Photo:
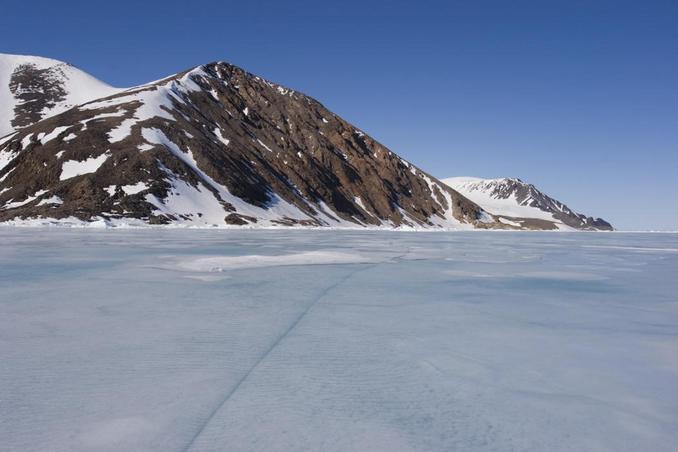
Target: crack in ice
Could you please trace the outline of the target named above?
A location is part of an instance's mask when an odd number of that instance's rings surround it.
[[[210,423],[242,385],[271,353],[275,350],[317,304],[331,292],[335,289],[343,284],[357,274],[375,267],[382,263],[378,262],[368,265],[356,264],[360,266],[324,289],[320,293],[297,317],[285,330],[268,348],[238,381],[228,393],[223,397],[219,403],[210,413],[202,425],[182,450],[184,452],[188,452]],[[396,256],[395,260],[403,256]]]

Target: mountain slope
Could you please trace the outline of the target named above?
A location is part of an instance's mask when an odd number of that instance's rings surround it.
[[[0,141],[0,221],[31,218],[76,219],[82,221],[101,219],[111,223],[210,225],[404,226],[469,228],[507,227],[454,190],[405,161],[309,97],[269,82],[226,63],[213,63],[85,104],[25,127]]]
[[[547,229],[609,230],[613,229],[609,223],[599,218],[592,218],[575,212],[567,206],[539,191],[535,186],[514,178],[485,179],[466,177],[454,177],[441,180],[446,184],[479,205],[484,209],[498,216],[499,221],[507,224],[526,228]]]
[[[0,54],[0,137],[52,115],[57,114],[77,105],[121,91],[112,87],[84,72],[66,63],[51,59],[33,56]]]

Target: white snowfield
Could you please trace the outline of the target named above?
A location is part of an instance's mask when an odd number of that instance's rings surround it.
[[[43,118],[57,114],[76,106],[93,100],[112,95],[124,89],[115,88],[68,64],[57,60],[42,57],[6,54],[0,53],[0,137],[13,132],[11,122],[14,116],[14,109],[17,104],[17,100],[10,90],[9,85],[12,74],[20,65],[31,64],[40,69],[57,68],[60,72],[59,77],[63,80],[66,97],[51,108],[42,112]]]
[[[60,451],[570,451],[675,451],[678,443],[678,234],[599,234],[495,232],[417,233],[295,230],[278,231],[174,230],[109,230],[0,228],[0,448],[3,452]]]
[[[560,220],[556,219],[551,212],[544,211],[538,208],[523,204],[518,201],[514,195],[504,199],[492,196],[492,191],[497,184],[501,184],[506,179],[484,179],[472,177],[451,177],[440,180],[444,183],[480,206],[485,210],[496,215],[502,215],[510,217],[543,219],[557,223],[559,229],[566,230],[573,230],[573,228],[563,224]],[[511,224],[510,220],[503,219],[501,221],[507,224]],[[519,224],[513,223],[514,226]]]

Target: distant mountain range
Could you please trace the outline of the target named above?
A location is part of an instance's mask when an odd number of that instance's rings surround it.
[[[442,182],[401,158],[311,98],[223,62],[209,63],[145,85],[124,89],[114,88],[65,63],[44,58],[0,54],[0,136],[0,210],[0,221],[15,224],[57,222],[70,224],[96,222],[112,225],[272,226],[499,229],[612,229],[608,222],[583,216],[516,179],[485,181],[453,178]]]
[[[535,186],[514,178],[486,179],[467,177],[454,177],[440,180],[477,204],[487,211],[492,212],[500,222],[520,228],[536,229],[589,230],[613,230],[612,226],[607,222],[599,218],[592,218],[573,211],[569,207],[539,191]]]

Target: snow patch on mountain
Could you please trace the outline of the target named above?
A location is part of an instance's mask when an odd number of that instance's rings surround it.
[[[69,160],[62,163],[62,171],[60,175],[60,179],[61,181],[85,174],[96,172],[103,163],[110,157],[110,153],[105,153],[99,156],[90,158],[83,161]]]
[[[44,199],[39,202],[37,206],[48,205],[59,205],[63,204],[63,200],[58,196],[54,195],[49,198]]]

